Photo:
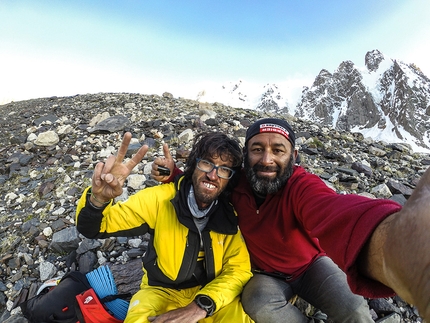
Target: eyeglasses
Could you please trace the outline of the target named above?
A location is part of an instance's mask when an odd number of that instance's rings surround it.
[[[206,173],[207,173],[211,172],[215,167],[217,176],[224,179],[229,179],[234,175],[235,171],[232,169],[228,167],[224,166],[216,166],[213,163],[206,160],[200,158],[196,158],[197,162],[197,168],[202,171]]]

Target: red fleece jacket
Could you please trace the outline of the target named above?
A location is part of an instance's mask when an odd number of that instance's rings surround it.
[[[258,208],[247,180],[243,172],[239,183],[232,195],[232,202],[238,214],[239,220],[239,226],[244,237],[251,256],[252,265],[256,268],[271,272],[279,272],[296,277],[304,272],[314,259],[326,253],[347,273],[350,286],[353,292],[372,298],[384,297],[392,295],[394,291],[380,283],[360,275],[357,269],[357,258],[362,248],[380,222],[391,214],[400,210],[401,206],[393,201],[382,199],[371,199],[357,195],[340,195],[327,186],[319,177],[307,172],[300,166],[296,166],[292,176],[283,189],[275,194],[267,196],[263,204]]]

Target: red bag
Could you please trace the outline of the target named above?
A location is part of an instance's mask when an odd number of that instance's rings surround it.
[[[76,296],[77,301],[83,318],[79,318],[80,322],[91,323],[97,323],[101,322],[106,323],[120,323],[124,321],[119,320],[110,314],[108,312],[98,298],[94,290],[91,288]]]

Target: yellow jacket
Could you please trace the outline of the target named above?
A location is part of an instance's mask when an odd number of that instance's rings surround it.
[[[237,217],[232,205],[224,198],[220,197],[209,213],[210,218],[206,227],[202,232],[204,254],[200,250],[200,236],[188,207],[186,198],[191,184],[181,176],[176,182],[144,189],[131,196],[128,200],[109,205],[102,210],[92,207],[87,201],[89,188],[86,189],[79,202],[77,209],[77,230],[89,238],[104,238],[110,236],[132,236],[141,235],[147,232],[151,232],[151,239],[143,261],[145,274],[142,281],[142,287],[147,284],[169,288],[182,289],[202,285],[199,294],[204,294],[212,298],[216,305],[216,311],[229,303],[242,292],[243,287],[252,276],[249,255],[242,236],[237,226]],[[197,262],[204,256],[204,266],[197,266]],[[200,272],[198,281],[192,276]],[[205,273],[202,275],[198,268],[204,268]]]

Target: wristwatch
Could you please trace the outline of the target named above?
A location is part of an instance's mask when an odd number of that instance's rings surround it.
[[[199,294],[201,295],[197,295],[194,300],[199,307],[207,312],[207,317],[211,316],[214,313],[215,309],[215,305],[214,301],[208,296],[204,295]]]

